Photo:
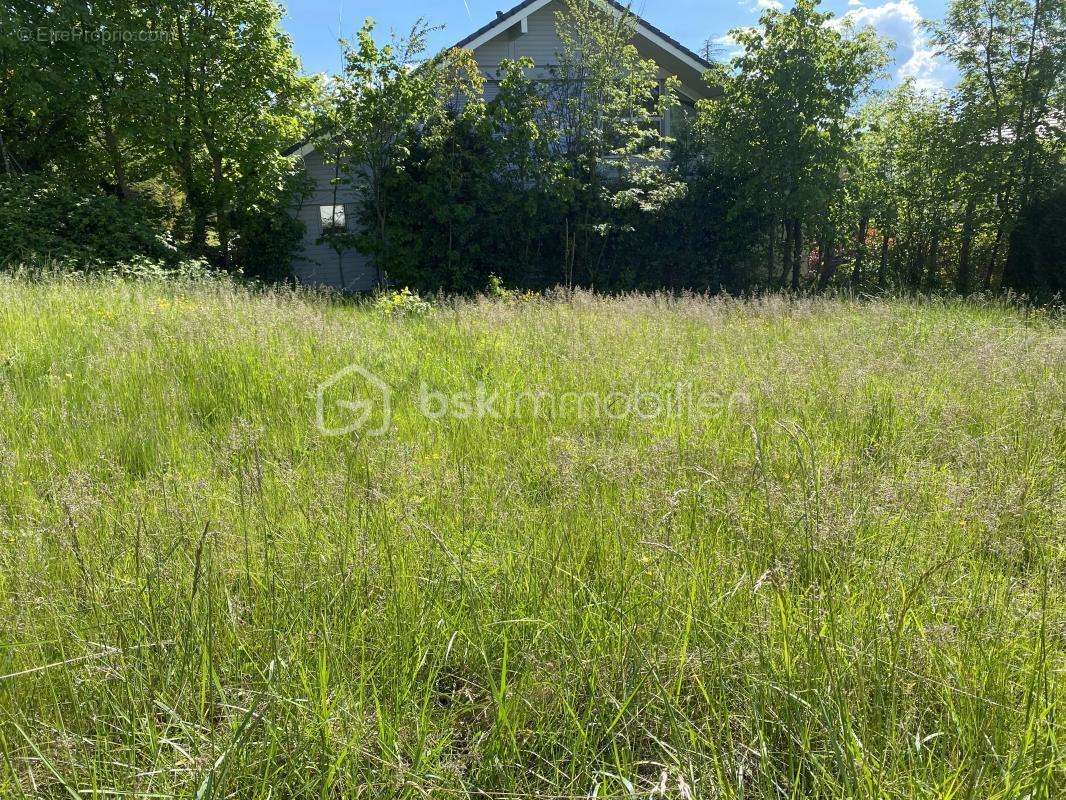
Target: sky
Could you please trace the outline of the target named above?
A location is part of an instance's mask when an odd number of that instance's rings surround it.
[[[449,46],[494,18],[497,10],[508,10],[520,0],[284,0],[288,12],[282,24],[290,34],[307,73],[337,72],[342,64],[337,40],[342,36],[351,40],[367,16],[377,21],[379,35],[387,36],[390,31],[406,32],[419,17],[445,28],[435,33],[429,43],[434,50]],[[870,25],[896,42],[890,73],[890,84],[912,77],[921,88],[935,90],[954,82],[954,70],[934,53],[922,29],[922,19],[941,19],[948,0],[823,0],[823,8],[840,16],[847,15],[860,25]],[[707,40],[715,41],[723,58],[735,50],[728,33],[730,29],[755,25],[764,8],[788,6],[789,0],[633,0],[632,9],[646,20],[698,53]]]

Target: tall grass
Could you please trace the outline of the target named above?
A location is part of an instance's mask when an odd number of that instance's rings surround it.
[[[1066,792],[1065,326],[1005,305],[929,301],[604,299],[457,302],[405,317],[292,293],[250,293],[227,285],[3,280],[0,291],[0,797],[285,797],[1056,798]],[[704,401],[653,416],[516,405],[508,416],[426,419],[417,400],[425,392],[476,394],[478,385],[511,396],[686,391]],[[383,377],[394,392],[390,434],[324,437],[315,424],[315,386],[353,362]]]

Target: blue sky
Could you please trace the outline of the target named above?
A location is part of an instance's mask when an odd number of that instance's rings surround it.
[[[497,11],[511,8],[520,0],[287,0],[288,13],[284,21],[307,72],[336,72],[341,64],[338,37],[352,38],[366,16],[374,18],[383,36],[391,30],[406,31],[419,16],[446,27],[431,39],[434,50],[453,43],[492,19]],[[948,0],[824,0],[823,7],[839,16],[847,14],[861,24],[868,24],[897,42],[891,73],[894,81],[911,76],[928,89],[952,83],[953,71],[934,55],[921,29],[922,19],[940,19]],[[783,5],[780,0],[633,0],[634,11],[697,52],[707,39],[716,40],[726,56],[732,49],[728,36],[729,29],[754,25],[763,8]]]

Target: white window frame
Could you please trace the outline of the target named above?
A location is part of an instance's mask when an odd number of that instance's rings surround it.
[[[318,206],[319,212],[320,231],[324,234],[335,233],[343,233],[348,231],[347,216],[347,207],[343,204],[323,204]],[[338,211],[340,221],[338,222]]]

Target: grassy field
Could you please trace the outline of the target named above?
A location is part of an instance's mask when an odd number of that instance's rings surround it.
[[[1054,317],[1001,306],[931,301],[594,299],[456,302],[406,316],[294,294],[254,294],[225,285],[0,281],[0,797],[405,798],[1062,798],[1066,785],[1066,326]],[[365,415],[360,431],[330,435]],[[375,401],[365,412],[335,403]],[[386,410],[375,375],[389,387]]]

